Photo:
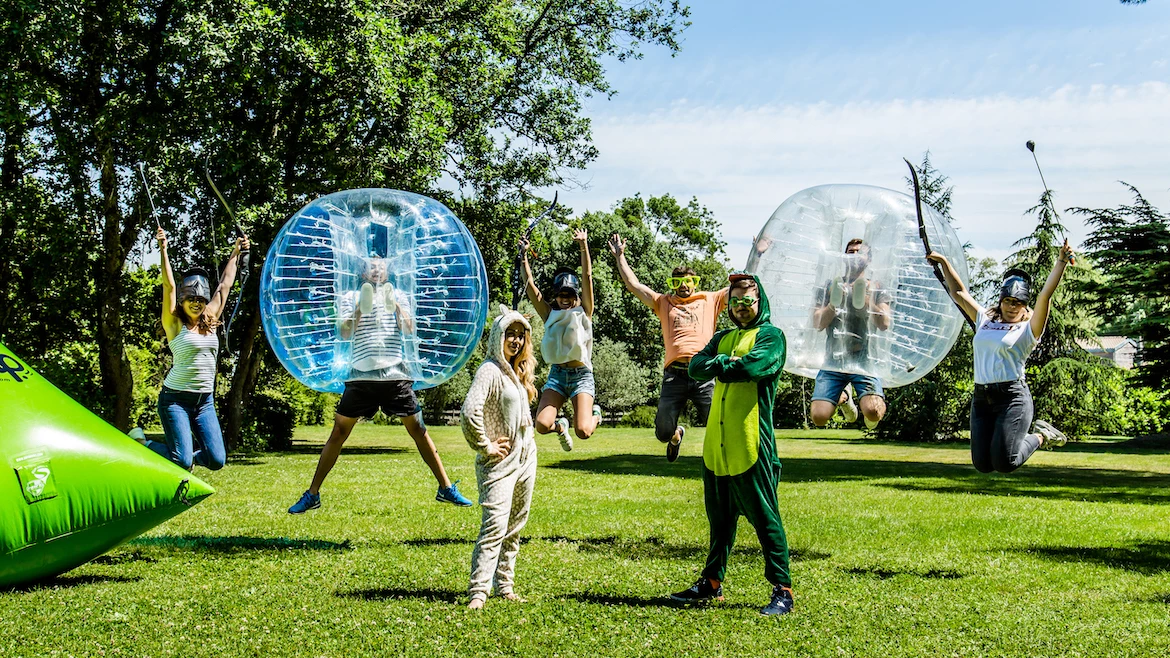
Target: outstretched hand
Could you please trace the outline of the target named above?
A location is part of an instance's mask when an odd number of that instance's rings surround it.
[[[623,255],[626,244],[626,240],[616,233],[614,233],[607,243],[611,251],[615,257],[620,257]]]
[[[580,245],[585,245],[588,239],[587,230],[583,228],[578,228],[580,229],[575,229],[573,239]]]

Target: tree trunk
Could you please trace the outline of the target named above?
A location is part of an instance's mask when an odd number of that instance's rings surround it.
[[[237,365],[232,378],[226,401],[226,426],[224,430],[225,444],[230,451],[239,445],[244,417],[243,410],[250,401],[256,385],[262,356],[262,349],[257,349],[257,341],[261,328],[261,316],[257,307],[250,317],[245,335],[239,339]]]
[[[102,252],[97,290],[99,297],[98,347],[102,390],[110,405],[110,422],[121,431],[129,431],[133,396],[133,375],[125,350],[121,321],[122,299],[122,274],[126,253],[122,243],[122,215],[118,201],[118,181],[114,163],[113,148],[107,139],[99,146],[100,188],[102,196]]]

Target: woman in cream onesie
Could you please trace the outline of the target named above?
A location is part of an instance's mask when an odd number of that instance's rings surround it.
[[[488,358],[478,369],[461,411],[461,424],[467,442],[477,451],[476,468],[480,504],[483,510],[481,529],[472,556],[469,609],[482,609],[492,588],[504,599],[522,601],[513,591],[514,566],[520,543],[520,532],[527,520],[536,475],[537,455],[530,404],[537,398],[534,377],[536,365],[531,342],[531,326],[520,313],[500,306],[501,314],[492,325],[488,346]]]

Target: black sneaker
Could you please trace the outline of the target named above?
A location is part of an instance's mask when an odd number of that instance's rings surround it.
[[[679,439],[678,443],[668,440],[666,451],[666,457],[668,462],[674,462],[678,459],[682,441],[685,434],[685,428],[681,426],[678,427],[679,435]]]
[[[783,586],[775,586],[769,603],[760,610],[760,615],[773,616],[787,614],[793,610],[794,602],[793,595],[791,589]]]
[[[688,604],[698,604],[707,603],[713,601],[722,601],[724,597],[721,584],[717,587],[712,587],[710,580],[705,577],[701,577],[689,588],[677,593],[671,594],[669,598],[674,602]]]

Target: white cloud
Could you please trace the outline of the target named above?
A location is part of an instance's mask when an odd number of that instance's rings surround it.
[[[1170,132],[1166,128],[1166,108],[1170,106],[1170,86],[1161,81],[1127,86],[1065,86],[1044,95],[1029,97],[1007,96],[801,104],[701,105],[684,99],[658,111],[595,117],[594,138],[602,156],[578,178],[589,182],[589,190],[562,190],[561,199],[576,211],[606,209],[623,196],[670,193],[684,199],[694,195],[721,220],[731,262],[741,266],[752,237],[779,203],[802,188],[828,183],[861,183],[905,190],[903,155],[917,162],[928,148],[934,163],[954,184],[954,208],[961,238],[973,243],[975,255],[1001,257],[1010,251],[1010,244],[1033,228],[1022,213],[1036,202],[1042,190],[1032,157],[1023,146],[1029,138],[1037,142],[1037,156],[1060,209],[1072,206],[1109,207],[1130,201],[1128,193],[1116,180],[1131,182],[1157,206],[1170,212]],[[1075,243],[1088,232],[1076,216],[1062,215]]]

